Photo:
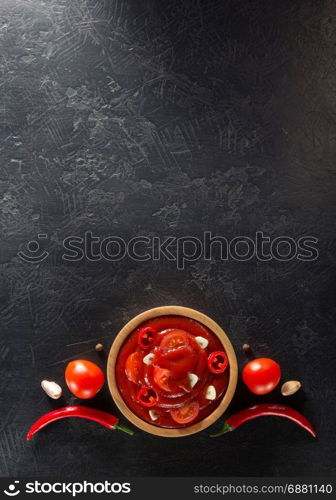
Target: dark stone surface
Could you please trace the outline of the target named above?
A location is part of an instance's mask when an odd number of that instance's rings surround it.
[[[1,344],[0,351],[1,475],[210,475],[332,475],[335,465],[335,366],[334,252],[335,230],[335,14],[333,1],[217,0],[211,1],[89,0],[3,0],[0,6],[1,75],[1,167],[0,171],[1,241]],[[228,333],[236,349],[241,368],[245,360],[240,345],[249,341],[258,355],[272,356],[282,364],[284,379],[300,379],[304,390],[285,402],[304,412],[316,426],[320,437],[315,440],[291,423],[275,419],[257,421],[219,440],[210,440],[208,431],[182,440],[165,440],[137,431],[133,439],[81,421],[69,421],[49,427],[30,443],[24,442],[27,429],[38,416],[61,403],[50,403],[38,386],[43,377],[62,382],[66,359],[85,357],[106,364],[93,350],[97,340],[109,346],[119,328],[132,316],[155,305],[180,304],[199,309],[217,320]],[[83,237],[86,230],[101,238],[112,235],[129,239],[133,236],[202,236],[205,230],[231,239],[238,235],[252,236],[259,230],[273,237],[311,235],[318,238],[319,257],[314,261],[223,261],[215,254],[211,262],[200,259],[178,270],[174,261],[136,262],[127,257],[115,263],[107,260],[67,262],[62,259],[62,240],[69,235]],[[41,233],[47,234],[40,246],[51,254],[40,263],[26,263],[16,255]],[[278,390],[266,398],[253,397],[240,383],[230,412],[258,401],[283,401]],[[117,412],[106,388],[91,404]],[[65,391],[63,404],[76,401]]]

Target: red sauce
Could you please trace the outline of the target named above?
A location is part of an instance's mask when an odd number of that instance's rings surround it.
[[[202,324],[192,319],[179,316],[162,316],[150,320],[142,324],[130,334],[120,349],[116,364],[116,379],[119,390],[127,406],[140,418],[150,423],[161,427],[172,428],[186,427],[202,420],[211,413],[219,404],[227,388],[229,376],[229,367],[222,373],[213,373],[208,366],[208,359],[210,354],[217,351],[222,352],[225,356],[225,351],[218,337]],[[215,399],[211,400],[206,398],[210,385],[215,389]],[[208,344],[204,349],[196,339],[197,336],[207,340]],[[191,373],[198,377],[196,384],[191,387]],[[143,360],[149,354],[151,359],[148,365]],[[152,420],[151,415],[157,418]]]

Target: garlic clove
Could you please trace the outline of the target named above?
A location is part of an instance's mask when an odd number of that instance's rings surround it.
[[[150,353],[145,356],[144,355],[143,361],[146,365],[150,365],[151,364],[154,357],[154,353]]]
[[[56,383],[52,381],[44,380],[41,383],[41,387],[50,398],[55,399],[59,399],[62,395],[62,388]]]
[[[217,396],[216,390],[214,386],[212,385],[211,385],[207,387],[205,394],[205,399],[211,400],[215,400]]]
[[[197,336],[196,338],[195,336],[195,339],[198,343],[202,349],[206,349],[206,347],[207,347],[209,343],[207,339],[201,336]]]
[[[298,381],[288,381],[284,383],[281,388],[281,392],[283,396],[289,396],[297,392],[301,387],[301,383]]]
[[[149,413],[151,420],[155,421],[157,420],[159,416],[157,412],[154,410],[149,410]]]
[[[196,374],[192,373],[188,373],[188,377],[191,388],[193,388],[197,383],[199,379],[199,378]]]

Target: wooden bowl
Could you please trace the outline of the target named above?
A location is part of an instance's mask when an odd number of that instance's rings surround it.
[[[151,309],[144,312],[138,315],[128,322],[120,331],[117,335],[111,347],[107,364],[107,377],[110,392],[118,408],[129,421],[139,428],[149,433],[164,437],[180,437],[190,435],[201,431],[214,423],[225,411],[233,398],[237,383],[238,370],[237,361],[233,347],[227,336],[218,324],[207,316],[195,310],[189,308],[178,306],[165,306]],[[183,428],[173,429],[162,428],[151,424],[143,420],[132,412],[125,403],[116,384],[115,368],[117,357],[120,349],[129,334],[145,321],[157,317],[166,315],[177,315],[193,319],[209,328],[220,340],[228,356],[230,373],[227,390],[219,404],[212,413],[202,420],[192,425]]]

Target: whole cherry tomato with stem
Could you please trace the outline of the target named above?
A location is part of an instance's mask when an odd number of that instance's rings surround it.
[[[102,371],[95,363],[85,360],[73,360],[67,366],[65,372],[65,377],[66,383],[70,391],[77,397],[81,399],[89,399],[95,396],[101,389],[104,383],[104,375]]]

